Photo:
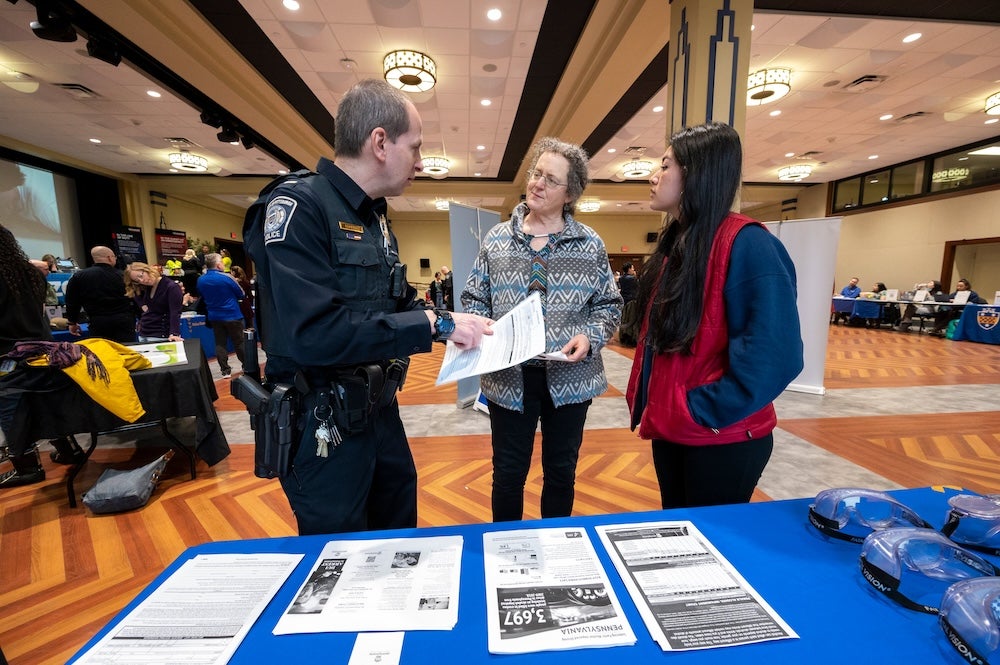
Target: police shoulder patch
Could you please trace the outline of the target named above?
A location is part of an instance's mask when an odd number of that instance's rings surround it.
[[[268,202],[265,214],[264,231],[264,244],[283,241],[297,205],[297,201],[287,196],[277,196]]]

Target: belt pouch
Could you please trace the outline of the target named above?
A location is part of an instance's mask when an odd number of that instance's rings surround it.
[[[344,434],[351,435],[362,431],[367,427],[368,411],[368,386],[363,377],[356,375],[346,375],[339,378],[331,384],[331,405],[333,409],[333,419],[338,429]]]

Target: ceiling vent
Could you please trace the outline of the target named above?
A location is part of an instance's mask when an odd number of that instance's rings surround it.
[[[794,157],[797,159],[809,160],[813,160],[817,158],[822,153],[819,151],[808,151]]]
[[[630,156],[640,157],[644,155],[648,147],[642,146],[631,146],[624,149],[623,153]]]
[[[902,124],[908,124],[930,115],[932,115],[927,112],[919,111],[904,115],[896,119],[895,123]]]
[[[198,145],[183,137],[165,137],[164,140],[172,145],[172,147],[179,149],[188,149],[198,147]]]
[[[82,84],[68,83],[56,83],[55,86],[63,90],[76,99],[83,100],[96,99],[100,97],[97,93]]]
[[[841,90],[845,92],[857,94],[866,92],[880,85],[885,81],[887,77],[879,75],[866,75],[856,79],[842,87]]]

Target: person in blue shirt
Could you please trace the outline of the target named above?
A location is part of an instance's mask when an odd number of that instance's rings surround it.
[[[861,288],[858,286],[859,282],[859,277],[852,277],[848,284],[840,290],[841,296],[848,298],[858,298],[861,293]]]
[[[231,378],[231,369],[228,358],[227,341],[231,341],[242,367],[244,360],[243,350],[244,318],[239,303],[245,296],[242,289],[234,279],[223,271],[223,264],[221,254],[211,253],[205,256],[206,272],[198,279],[197,288],[204,301],[207,313],[206,320],[213,330],[217,357],[222,377],[226,379]]]

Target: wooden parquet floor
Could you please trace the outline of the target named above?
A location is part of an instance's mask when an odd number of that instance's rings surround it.
[[[198,479],[191,481],[175,459],[149,504],[139,511],[97,517],[84,508],[68,508],[63,481],[65,470],[43,458],[48,477],[44,483],[0,492],[0,647],[12,664],[63,663],[187,547],[210,541],[295,535],[294,519],[278,484],[252,476],[252,446],[231,439],[233,455],[211,469],[199,462]],[[821,448],[905,486],[956,485],[986,493],[1000,493],[1000,412],[939,412],[929,403],[925,413],[914,415],[845,414],[841,417],[782,420],[779,427]],[[1000,384],[1000,347],[947,341],[923,335],[831,326],[825,380],[828,390]],[[420,525],[443,525],[488,521],[491,467],[489,435],[410,437],[420,477]],[[647,445],[624,428],[588,429],[578,468],[576,513],[581,515],[657,509],[658,491]],[[455,386],[433,387],[442,354],[440,347],[434,353],[415,358],[400,404],[455,404]],[[130,468],[154,457],[158,451],[144,447],[99,448],[77,482],[79,490],[91,486],[104,467]],[[536,456],[526,491],[526,518],[537,518],[541,469]],[[241,409],[219,382],[219,411]],[[769,500],[759,491],[754,500]]]

